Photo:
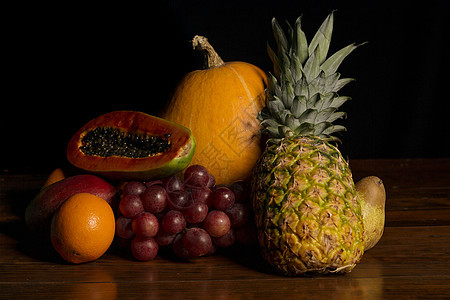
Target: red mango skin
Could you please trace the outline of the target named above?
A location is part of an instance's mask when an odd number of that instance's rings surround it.
[[[51,220],[53,215],[63,202],[74,194],[81,193],[91,193],[103,199],[109,203],[114,211],[117,200],[117,193],[115,187],[103,179],[97,176],[88,174],[82,174],[69,177],[43,188],[40,192],[29,204],[25,212],[25,222],[30,231],[34,233],[47,233],[50,227]]]

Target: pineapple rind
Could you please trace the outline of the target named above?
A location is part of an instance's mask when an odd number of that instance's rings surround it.
[[[338,109],[351,97],[338,95],[338,91],[354,79],[341,77],[337,70],[344,59],[360,45],[352,44],[348,45],[327,58],[333,25],[333,12],[325,20],[309,44],[301,27],[301,18],[297,19],[294,27],[289,26],[286,35],[276,20],[272,19],[272,27],[277,45],[276,54],[268,45],[268,52],[274,66],[273,74],[269,74],[266,96],[266,106],[257,116],[269,138],[267,147],[255,168],[252,180],[252,196],[259,241],[264,257],[281,273],[287,275],[297,275],[310,272],[323,273],[342,273],[351,271],[362,256],[364,250],[363,227],[361,212],[349,166],[337,148],[327,142],[339,140],[334,133],[346,130],[344,126],[332,123],[347,115]]]
[[[364,250],[363,225],[361,218],[361,208],[356,195],[356,191],[348,163],[344,160],[338,149],[319,137],[284,137],[279,144],[269,146],[263,154],[254,172],[252,183],[252,195],[259,242],[266,260],[281,273],[287,275],[298,275],[310,272],[321,273],[336,272],[343,273],[351,271],[362,256]]]

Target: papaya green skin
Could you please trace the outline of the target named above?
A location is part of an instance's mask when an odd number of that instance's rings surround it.
[[[160,179],[165,178],[178,173],[188,167],[190,163],[195,152],[196,144],[195,138],[191,134],[191,143],[187,153],[184,153],[180,156],[172,160],[166,164],[156,168],[140,171],[90,171],[96,174],[112,179],[112,180],[127,181],[135,180],[140,181],[150,181],[156,179]]]
[[[103,199],[111,205],[114,211],[118,201],[117,189],[103,179],[97,176],[89,174],[82,174],[66,178],[42,189],[39,193],[28,205],[25,212],[25,223],[30,231],[37,234],[48,234],[53,215],[63,202],[73,195],[79,193],[91,193]]]

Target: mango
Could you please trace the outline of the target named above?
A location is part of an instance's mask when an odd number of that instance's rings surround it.
[[[105,200],[114,208],[118,199],[116,188],[103,179],[97,176],[88,174],[83,174],[65,178],[41,189],[39,193],[28,205],[25,212],[25,222],[30,231],[37,234],[48,233],[53,215],[63,202],[74,194],[81,193],[91,193]]]

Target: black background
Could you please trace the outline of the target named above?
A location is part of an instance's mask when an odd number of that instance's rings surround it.
[[[155,1],[145,6],[117,4],[101,6],[61,5],[17,6],[4,11],[9,15],[2,46],[9,53],[3,57],[5,75],[1,124],[3,153],[0,167],[5,169],[24,168],[39,168],[44,171],[66,164],[65,151],[68,140],[86,121],[106,112],[123,109],[138,110],[157,115],[163,110],[174,88],[183,75],[202,66],[201,54],[194,52],[188,42],[198,33],[207,37],[224,61],[245,61],[258,66],[265,71],[271,71],[272,67],[266,51],[267,43],[274,45],[270,19],[275,16],[281,24],[288,20],[292,25],[299,15],[303,15],[303,28],[309,41],[331,10],[336,10],[330,54],[351,43],[369,42],[349,55],[340,68],[341,77],[354,77],[356,81],[346,86],[340,93],[354,99],[343,106],[349,117],[341,122],[349,129],[341,135],[341,151],[350,158],[389,158],[450,157],[448,116],[450,96],[448,91],[449,75],[448,61],[449,11],[448,1],[358,1],[195,1],[179,0],[175,1]]]

